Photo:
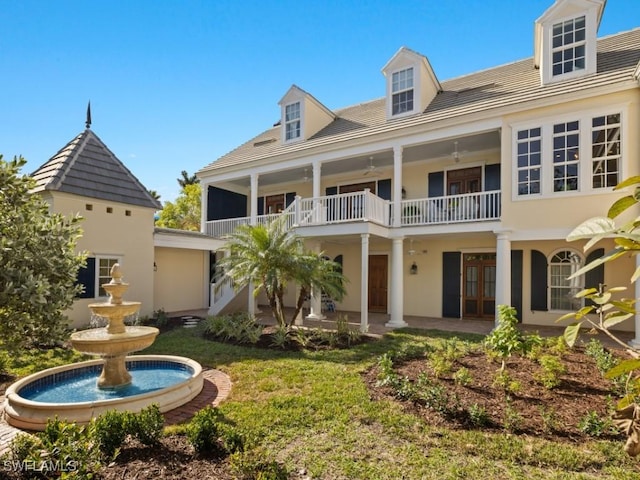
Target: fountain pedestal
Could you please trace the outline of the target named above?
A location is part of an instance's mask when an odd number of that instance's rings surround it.
[[[110,297],[108,302],[90,304],[89,308],[96,315],[106,318],[108,322],[108,327],[81,331],[73,333],[70,339],[74,348],[83,353],[100,355],[104,360],[103,370],[97,381],[98,388],[111,389],[122,387],[131,383],[131,376],[126,368],[126,358],[127,354],[144,349],[153,343],[159,332],[158,328],[138,326],[128,327],[124,325],[124,318],[139,311],[141,302],[122,301],[122,296],[130,285],[122,281],[122,276],[119,265],[115,264],[111,270],[112,280],[108,283],[102,285]]]

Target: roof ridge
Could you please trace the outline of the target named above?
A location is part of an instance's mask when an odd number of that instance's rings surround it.
[[[75,163],[79,155],[82,151],[87,142],[89,137],[86,132],[93,133],[88,129],[86,129],[66,145],[68,145],[72,143],[77,140],[79,140],[74,147],[72,151],[73,152],[72,156],[68,156],[69,160],[63,162],[63,168],[61,168],[61,174],[57,181],[53,186],[52,190],[56,190],[60,188],[62,184],[68,173]]]

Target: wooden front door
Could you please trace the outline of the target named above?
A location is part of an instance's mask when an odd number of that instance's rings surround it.
[[[280,213],[284,210],[285,206],[285,197],[284,194],[265,196],[265,214],[271,214]]]
[[[463,316],[471,318],[495,318],[496,263],[496,255],[493,253],[485,253],[481,254],[463,254]]]
[[[447,172],[447,195],[458,195],[468,193],[481,192],[481,167],[473,167],[464,169],[452,170]]]
[[[387,292],[388,260],[387,255],[369,255],[368,283],[368,310],[371,312],[387,313]]]

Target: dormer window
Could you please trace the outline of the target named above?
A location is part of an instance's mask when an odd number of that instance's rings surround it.
[[[554,77],[576,71],[585,69],[586,61],[586,22],[585,15],[577,18],[568,20],[554,24],[552,30],[552,73]]]
[[[300,106],[300,102],[296,102],[285,106],[285,141],[289,141],[294,140],[300,138],[301,134],[301,123]]]
[[[392,73],[392,115],[396,115],[413,111],[414,107],[414,88],[413,69],[412,67]]]

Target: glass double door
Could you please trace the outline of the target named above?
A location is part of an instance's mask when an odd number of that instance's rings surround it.
[[[496,257],[495,253],[483,253],[479,254],[463,254],[463,316],[469,318],[495,318],[496,265]]]

